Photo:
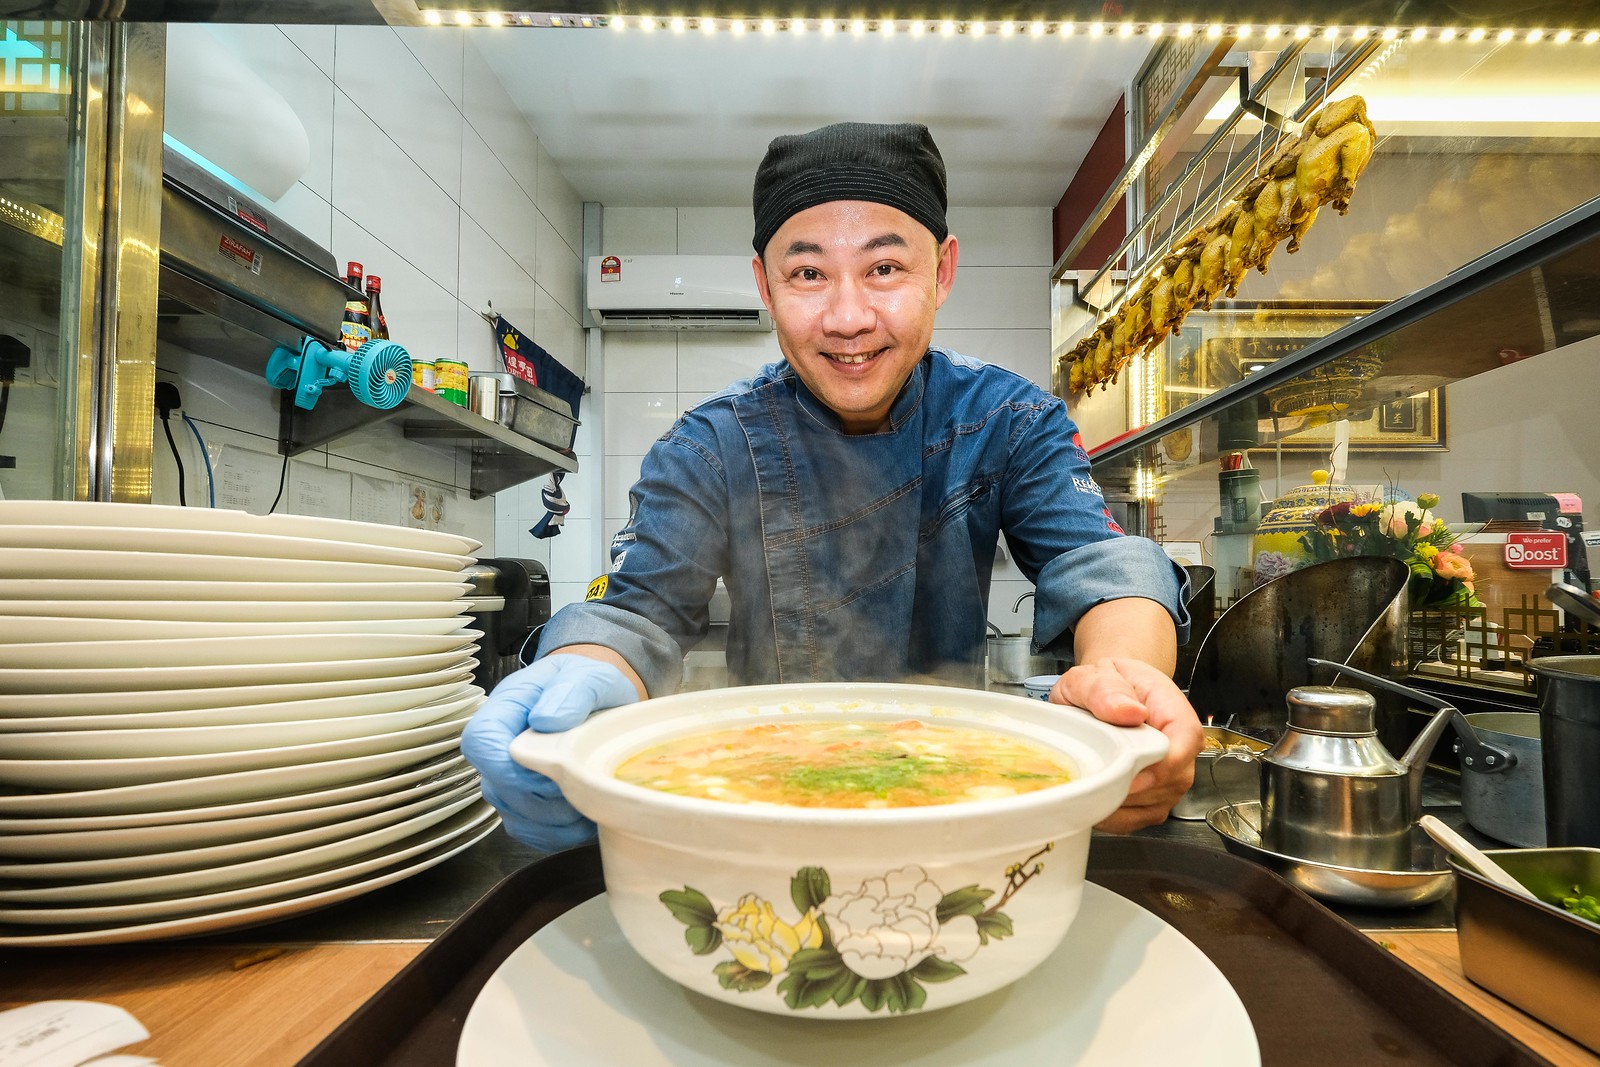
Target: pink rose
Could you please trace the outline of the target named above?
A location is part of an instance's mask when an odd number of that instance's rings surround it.
[[[1470,564],[1466,558],[1458,553],[1447,551],[1441,551],[1432,561],[1433,570],[1442,577],[1453,579],[1472,580],[1475,576]]]

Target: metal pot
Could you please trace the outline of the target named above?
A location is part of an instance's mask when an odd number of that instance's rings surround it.
[[[1544,788],[1547,840],[1550,846],[1600,846],[1600,776],[1594,772],[1600,765],[1600,655],[1572,655],[1537,658],[1529,663],[1536,677],[1539,696],[1539,712],[1544,760]]]
[[[1464,817],[1474,829],[1501,842],[1521,847],[1544,847],[1547,839],[1543,765],[1539,716],[1528,712],[1486,712],[1464,716],[1476,738],[1458,738],[1454,746],[1461,762],[1461,800]]]
[[[1034,655],[1031,650],[1032,635],[992,636],[987,639],[987,680],[989,684],[1021,686],[1027,678],[1043,675],[1061,673],[1066,669],[1063,661],[1053,657]]]

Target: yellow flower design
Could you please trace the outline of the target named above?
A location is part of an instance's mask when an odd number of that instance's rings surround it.
[[[1354,517],[1362,517],[1378,513],[1383,510],[1383,504],[1376,502],[1365,503],[1353,505],[1350,510],[1350,514]]]
[[[737,961],[750,970],[776,975],[782,973],[795,953],[804,948],[819,948],[822,944],[822,931],[813,908],[808,910],[795,925],[790,925],[778,919],[771,904],[753,894],[745,894],[735,906],[723,909],[715,924]]]

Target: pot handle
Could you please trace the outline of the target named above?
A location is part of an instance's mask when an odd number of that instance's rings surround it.
[[[559,785],[564,785],[569,776],[569,764],[567,760],[571,748],[568,732],[544,733],[526,729],[512,741],[509,750],[510,755],[518,764],[551,778]]]
[[[1161,731],[1147,724],[1141,724],[1134,727],[1114,727],[1122,731],[1133,731],[1129,737],[1129,745],[1133,768],[1135,772],[1159,762],[1167,756],[1170,748],[1170,741]]]
[[[1458,711],[1453,722],[1458,734],[1453,749],[1461,757],[1460,761],[1463,769],[1480,773],[1502,773],[1516,766],[1519,758],[1516,753],[1482,741]]]

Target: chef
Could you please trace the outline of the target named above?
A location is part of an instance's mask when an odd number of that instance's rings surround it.
[[[732,601],[726,661],[733,684],[852,680],[916,680],[975,686],[981,683],[991,571],[1000,533],[1036,590],[1034,635],[1038,648],[1074,660],[1050,696],[1119,726],[1149,722],[1170,738],[1169,756],[1135,777],[1125,805],[1101,826],[1120,833],[1161,821],[1189,785],[1203,735],[1196,715],[1170,676],[1189,624],[1183,605],[1184,574],[1151,540],[1125,535],[1111,517],[1064,403],[1014,372],[929,345],[936,314],[954,285],[960,245],[947,228],[946,168],[928,130],[922,125],[843,123],[772,140],[754,182],[754,274],[784,358],[688,410],[650,450],[630,495],[631,516],[612,542],[610,571],[592,583],[585,601],[563,608],[542,628],[536,661],[502,681],[471,720],[461,742],[512,837],[546,851],[578,845],[595,832],[549,780],[512,762],[507,747],[520,732],[569,730],[596,711],[675,691],[685,653],[707,633],[709,602],[720,577]]]

